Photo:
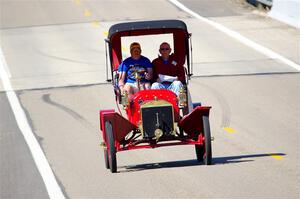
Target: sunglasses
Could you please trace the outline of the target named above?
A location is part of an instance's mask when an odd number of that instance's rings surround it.
[[[160,50],[165,51],[170,50],[170,48],[160,48]]]

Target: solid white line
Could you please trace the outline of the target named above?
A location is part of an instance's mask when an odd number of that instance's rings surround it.
[[[5,70],[8,77],[11,78],[11,74],[7,66],[6,59],[5,61],[4,57],[1,47],[0,49],[0,59],[4,69]]]
[[[46,187],[50,199],[65,199],[61,189],[56,180],[52,170],[38,142],[35,137],[29,124],[24,111],[22,108],[17,96],[13,89],[7,73],[4,67],[6,62],[4,56],[0,56],[0,77],[2,80],[3,86],[7,96],[9,102],[14,114],[17,123],[19,128],[22,133],[27,144],[30,150],[35,163],[40,173]],[[0,54],[3,55],[1,47],[0,45]]]
[[[182,10],[188,13],[198,19],[210,25],[226,34],[231,37],[250,47],[263,54],[273,59],[276,59],[294,68],[299,71],[300,71],[300,65],[292,61],[273,51],[243,36],[239,33],[228,28],[220,24],[203,17],[193,11],[189,9],[177,0],[168,0]]]

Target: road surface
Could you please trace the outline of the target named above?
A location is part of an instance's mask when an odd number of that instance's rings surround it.
[[[9,0],[0,0],[0,36],[1,46],[6,63],[5,72],[26,115],[29,125],[44,153],[65,198],[76,199],[111,198],[269,198],[299,198],[300,175],[299,171],[300,157],[300,79],[299,71],[275,58],[271,58],[229,36],[177,7],[169,1],[159,0],[152,1],[66,0],[62,1],[38,0],[25,1]],[[213,166],[199,165],[195,159],[194,146],[181,146],[123,152],[118,153],[118,174],[111,174],[104,166],[103,152],[100,146],[100,137],[98,113],[99,109],[116,108],[112,86],[106,83],[104,39],[110,26],[115,23],[136,20],[169,19],[183,19],[192,35],[193,43],[194,78],[190,82],[189,87],[193,100],[213,107],[210,118],[212,135],[215,139],[213,143]],[[299,30],[267,17],[242,1],[236,0],[201,1],[184,0],[179,1],[199,15],[233,30],[295,63],[300,64]],[[4,84],[0,82],[0,198],[6,199],[25,198],[49,198],[43,179],[39,172],[14,116],[7,96],[13,91],[6,91]],[[157,48],[162,39],[157,37],[154,42],[141,38],[143,54],[153,59],[157,55]],[[124,41],[123,53],[128,55],[128,41]]]

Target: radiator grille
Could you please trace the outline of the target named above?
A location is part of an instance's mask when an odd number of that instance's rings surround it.
[[[156,105],[148,106],[142,106],[141,109],[142,127],[143,137],[146,138],[152,138],[156,135],[154,135],[154,131],[158,128],[162,130],[165,136],[166,135],[170,134],[173,132],[174,128],[174,123],[173,108],[171,104],[165,103],[167,104],[160,105],[154,106]]]

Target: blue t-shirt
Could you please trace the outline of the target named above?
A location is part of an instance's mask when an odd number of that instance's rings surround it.
[[[118,72],[126,72],[127,74],[125,78],[125,83],[127,82],[132,83],[136,82],[136,80],[134,74],[134,70],[141,68],[143,68],[147,70],[148,68],[152,68],[152,65],[149,59],[143,56],[141,56],[140,59],[136,60],[131,57],[129,57],[123,61],[120,65],[118,69]],[[146,80],[144,76],[145,75],[142,75],[141,82],[149,82],[149,80]]]

